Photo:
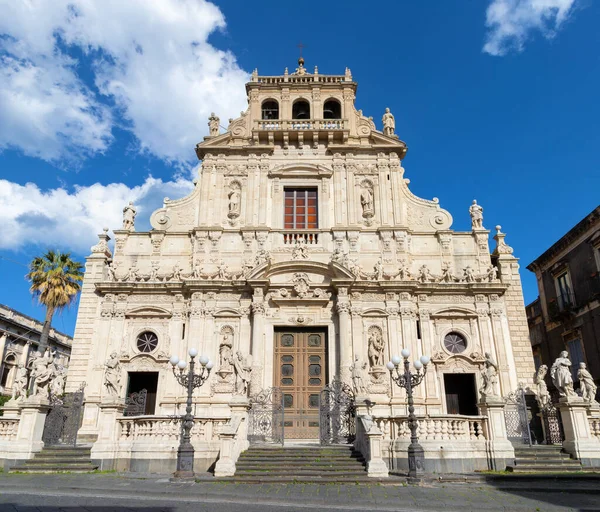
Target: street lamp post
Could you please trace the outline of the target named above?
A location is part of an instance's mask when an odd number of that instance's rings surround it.
[[[182,419],[182,430],[180,436],[180,441],[177,453],[177,467],[174,477],[178,479],[194,479],[194,474],[193,468],[194,460],[194,449],[191,443],[191,430],[194,424],[194,416],[192,413],[192,400],[193,390],[202,386],[208,378],[213,365],[207,356],[202,356],[198,359],[201,366],[199,374],[194,372],[195,364],[195,358],[198,354],[198,350],[192,347],[189,351],[190,360],[188,372],[184,372],[187,365],[186,360],[180,360],[178,356],[174,355],[170,358],[170,362],[173,368],[173,373],[179,384],[187,388],[187,397],[186,412]]]
[[[418,481],[424,473],[424,451],[418,440],[417,429],[418,431],[418,422],[414,412],[413,388],[419,385],[425,376],[430,357],[424,356],[414,362],[414,367],[417,373],[411,373],[409,357],[411,352],[407,349],[402,349],[401,354],[404,359],[402,374],[399,368],[402,359],[396,355],[386,365],[390,373],[392,380],[400,387],[406,389],[407,393],[408,407],[409,414],[408,419],[408,425],[411,432],[411,443],[408,448],[408,454],[409,470],[408,474],[409,480]]]

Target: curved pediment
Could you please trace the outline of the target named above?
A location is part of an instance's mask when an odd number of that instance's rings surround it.
[[[125,314],[126,317],[158,317],[167,318],[172,316],[171,312],[163,308],[155,306],[144,306],[142,307],[138,307],[128,310]]]
[[[332,176],[333,170],[327,166],[304,163],[293,163],[279,166],[269,171],[269,177],[272,178],[321,178],[328,178]]]
[[[474,317],[478,316],[476,312],[467,308],[457,307],[445,307],[431,313],[431,317],[442,318],[455,318]]]
[[[355,276],[346,268],[334,262],[327,264],[319,262],[306,260],[300,261],[297,260],[293,261],[288,261],[271,264],[266,263],[253,269],[247,279],[269,280],[274,276],[282,274],[292,274],[300,272],[324,276],[326,280],[337,279],[354,280]]]

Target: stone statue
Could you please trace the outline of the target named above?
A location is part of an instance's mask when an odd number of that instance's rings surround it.
[[[130,201],[123,209],[123,230],[134,231],[135,227],[135,219],[137,211],[132,201]]]
[[[104,386],[106,387],[107,393],[110,397],[117,398],[119,397],[121,390],[121,378],[120,365],[117,352],[113,351],[105,364]]]
[[[151,262],[151,270],[148,279],[151,282],[157,281],[158,279],[159,262],[155,261]]]
[[[470,214],[472,223],[472,229],[483,229],[483,208],[479,205],[478,205],[476,200],[473,200],[473,202],[469,209]]]
[[[369,336],[368,343],[368,354],[370,366],[373,367],[383,366],[383,358],[384,344],[383,339],[381,333],[377,330],[373,330]]]
[[[473,269],[469,266],[468,266],[463,269],[463,277],[462,279],[464,282],[471,283],[476,281]]]
[[[577,396],[576,395],[573,388],[573,381],[571,373],[571,363],[568,357],[568,351],[562,351],[551,367],[550,374],[554,385],[558,390],[561,397]]]
[[[220,359],[219,370],[221,372],[231,372],[233,369],[233,355],[232,348],[233,344],[231,332],[225,330],[219,349],[219,355]]]
[[[233,187],[228,193],[229,205],[228,204],[229,212],[229,216],[237,216],[240,214],[241,198],[241,192],[237,187]]]
[[[367,363],[361,363],[359,356],[356,356],[353,364],[350,368],[351,372],[353,386],[355,394],[361,394],[366,392],[365,376],[365,372],[367,367]]]
[[[375,279],[380,280],[384,279],[383,278],[383,263],[381,257],[374,266],[374,275]]]
[[[340,247],[336,247],[333,252],[332,255],[332,261],[339,264],[344,266],[348,266],[348,256]]]
[[[116,278],[114,265],[111,261],[111,263],[107,263],[106,267],[107,269],[107,277],[108,281],[116,281]]]
[[[495,266],[491,265],[488,269],[485,277],[487,278],[489,282],[493,282],[498,280],[498,268]]]
[[[133,263],[135,264],[131,267],[129,269],[125,275],[122,279],[123,282],[132,282],[138,280],[139,276],[139,270],[136,263]]]
[[[13,400],[17,399],[22,400],[26,398],[26,394],[28,379],[28,370],[23,364],[19,364],[14,381],[12,387],[12,398]]]
[[[451,283],[455,281],[455,277],[452,271],[452,267],[450,263],[445,263],[442,267],[442,273],[439,279],[440,282]]]
[[[173,281],[181,281],[182,279],[182,272],[180,266],[178,262],[177,261],[173,267],[171,279]]]
[[[550,397],[545,380],[544,381],[548,369],[546,365],[541,365],[538,370],[534,378],[534,383],[536,386],[536,395],[540,408],[545,408],[549,402]]]
[[[244,359],[241,351],[237,351],[236,355],[234,359],[233,364],[235,376],[235,394],[246,396],[248,393],[249,384],[250,380],[251,369]]]
[[[299,237],[296,241],[295,245],[293,246],[292,253],[292,259],[308,259],[309,257],[308,248],[305,241],[303,237]]]
[[[365,185],[362,189],[360,199],[361,204],[363,211],[363,216],[368,216],[373,214],[374,209],[373,196],[373,192],[370,186]]]
[[[426,265],[422,265],[418,270],[417,280],[422,283],[429,282],[433,280],[433,277],[430,271]]]
[[[57,370],[54,374],[54,376],[50,384],[50,391],[51,395],[56,396],[62,396],[64,391],[65,381],[65,372]]]
[[[493,361],[489,353],[485,353],[485,357],[484,368],[481,373],[482,383],[480,390],[480,394],[482,398],[494,396],[498,395],[496,389],[498,381],[498,373],[497,375],[498,368],[497,364]]]
[[[579,366],[578,374],[577,375],[580,382],[580,389],[582,392],[582,396],[585,401],[590,403],[595,401],[597,386],[595,385],[593,377],[587,369],[585,363],[581,362]]]
[[[43,355],[38,351],[35,353],[32,365],[31,376],[33,384],[32,394],[36,396],[48,397],[50,384],[54,376],[54,369],[53,364],[55,352],[50,352],[49,347]]]
[[[382,119],[383,125],[383,131],[384,135],[389,136],[393,136],[395,128],[395,121],[394,117],[391,113],[389,108],[386,108]]]
[[[230,275],[229,271],[228,266],[222,259],[218,265],[217,264],[217,269],[216,276],[218,279],[225,280],[229,279]]]
[[[208,126],[209,126],[209,132],[210,136],[218,136],[219,134],[220,119],[216,116],[214,112],[210,114]]]

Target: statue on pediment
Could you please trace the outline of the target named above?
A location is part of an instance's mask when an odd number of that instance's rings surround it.
[[[214,112],[210,115],[208,124],[209,128],[209,132],[210,136],[218,136],[219,134],[220,119],[216,116]]]
[[[135,219],[137,212],[136,207],[135,209],[134,204],[131,200],[123,209],[123,223],[122,230],[135,231]]]
[[[479,205],[478,205],[476,200],[473,200],[472,204],[469,209],[470,214],[472,223],[472,229],[483,229],[483,208]]]
[[[384,135],[389,136],[393,136],[395,129],[395,118],[391,113],[389,108],[386,108],[382,119],[383,125],[383,131]]]

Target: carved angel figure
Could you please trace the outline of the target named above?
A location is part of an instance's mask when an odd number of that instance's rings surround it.
[[[470,283],[475,282],[476,278],[473,269],[469,266],[468,266],[463,269],[463,275],[462,280],[465,282]]]
[[[423,265],[418,269],[417,280],[422,283],[429,282],[433,280],[433,277],[430,271],[426,265]]]
[[[577,375],[580,381],[580,388],[582,392],[582,396],[585,401],[590,403],[594,401],[596,396],[597,386],[595,385],[593,377],[587,369],[585,363],[581,362],[579,366],[578,374]]]
[[[450,283],[455,281],[456,280],[454,275],[452,271],[452,267],[450,263],[445,263],[442,267],[442,273],[439,279],[440,282]]]
[[[382,119],[383,125],[383,131],[384,135],[390,136],[394,136],[395,125],[395,121],[394,117],[391,113],[389,108],[386,108]]]
[[[120,395],[121,385],[120,365],[117,352],[113,351],[105,364],[104,385],[106,388],[108,395],[115,398]]]
[[[293,245],[292,254],[292,259],[308,259],[309,257],[308,249],[305,242],[304,238],[300,237],[296,240],[294,247]]]
[[[135,219],[137,212],[132,201],[130,201],[123,209],[123,230],[134,231],[135,225]]]
[[[496,389],[498,381],[498,373],[497,375],[498,368],[497,364],[493,361],[490,354],[486,352],[485,357],[484,368],[481,373],[482,383],[480,390],[480,394],[482,398],[490,396],[497,396],[497,392]]]
[[[491,265],[488,269],[485,277],[487,278],[489,282],[493,282],[498,280],[498,268],[495,266]]]
[[[571,363],[568,357],[568,351],[562,351],[559,356],[554,362],[551,368],[550,373],[554,386],[557,388],[561,397],[576,396],[573,387],[573,381],[571,373]]]
[[[111,261],[111,263],[107,263],[106,267],[107,271],[107,277],[108,281],[116,281],[116,278],[114,265]]]
[[[381,334],[378,330],[374,330],[369,334],[368,345],[368,352],[369,360],[371,367],[383,366],[383,360],[384,342]]]

